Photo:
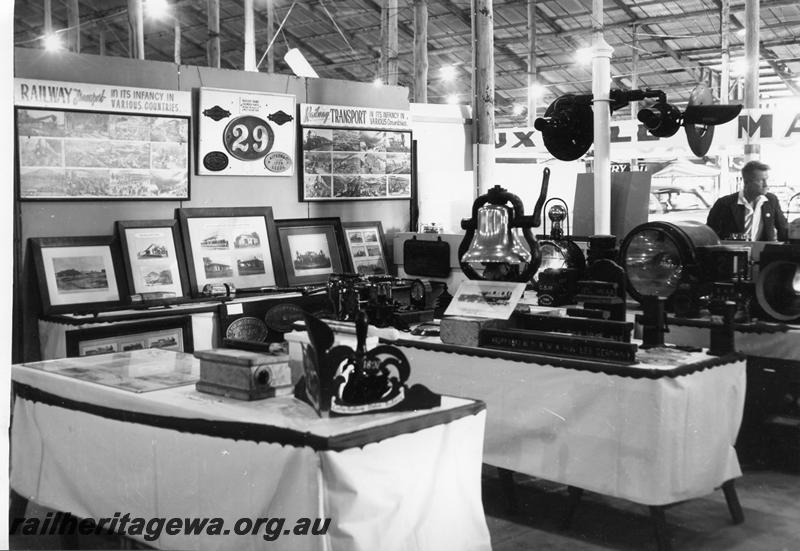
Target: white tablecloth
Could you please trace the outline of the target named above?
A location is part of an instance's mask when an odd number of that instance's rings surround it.
[[[19,494],[37,503],[87,519],[112,518],[116,512],[142,518],[222,518],[230,530],[239,518],[286,518],[284,529],[292,529],[299,518],[331,518],[326,536],[282,534],[274,541],[264,541],[264,527],[254,535],[162,535],[148,544],[167,549],[429,550],[490,550],[489,535],[481,503],[480,472],[485,413],[480,403],[444,396],[442,406],[433,410],[326,419],[319,419],[310,407],[290,397],[243,402],[197,393],[191,385],[138,394],[15,365],[12,372],[16,395],[12,430],[11,487]],[[209,435],[209,427],[220,431]]]
[[[745,388],[745,361],[739,360],[676,377],[636,378],[505,359],[496,359],[403,346],[412,366],[412,382],[421,383],[438,392],[479,399],[488,404],[484,456],[485,463],[647,505],[663,505],[708,494],[723,482],[742,475],[734,446],[742,417]],[[639,364],[620,369],[627,374],[651,370],[653,366]],[[688,363],[708,360],[710,356],[690,353]],[[439,341],[431,337],[417,340]]]
[[[735,330],[735,349],[745,355],[793,361],[800,362],[800,329],[794,326],[790,326],[784,331],[759,331],[755,329]],[[669,323],[669,332],[665,334],[665,340],[671,343],[690,346],[708,346],[710,337],[710,329],[688,325],[679,325],[675,323]]]

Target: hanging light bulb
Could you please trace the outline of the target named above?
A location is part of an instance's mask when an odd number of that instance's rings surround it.
[[[60,37],[56,33],[52,33],[47,35],[43,38],[44,46],[47,51],[56,51],[61,49],[62,45]]]
[[[145,10],[148,15],[149,16],[156,19],[160,19],[168,15],[169,11],[169,5],[167,0],[146,0],[145,6]]]

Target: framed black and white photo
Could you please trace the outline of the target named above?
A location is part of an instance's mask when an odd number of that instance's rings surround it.
[[[193,352],[193,344],[191,316],[180,316],[143,322],[119,324],[70,330],[65,332],[67,357],[74,357],[157,348],[185,352]]]
[[[146,220],[116,221],[117,233],[119,237],[128,288],[131,294],[163,293],[167,296],[172,295],[178,299],[189,295],[189,284],[186,272],[183,248],[177,219],[167,219],[165,220]]]
[[[347,222],[342,224],[346,245],[354,272],[363,275],[383,275],[389,273],[387,262],[386,242],[380,220],[370,222]]]
[[[412,138],[409,111],[307,104],[301,104],[301,142],[303,169],[299,181],[300,201],[368,200],[383,199],[410,199],[412,186]]]
[[[313,285],[327,282],[329,275],[351,271],[348,256],[344,249],[344,242],[340,218],[329,218],[276,220],[276,226],[279,238],[281,254],[285,268],[288,285],[293,286]]]
[[[112,236],[86,236],[84,237],[51,237],[30,239],[32,257],[36,270],[41,298],[43,315],[52,314],[95,312],[121,304],[122,297],[126,296],[120,265],[118,248]]]
[[[176,209],[183,241],[192,296],[199,296],[205,284],[233,284],[237,290],[249,291],[286,284],[276,229],[271,207],[217,207]]]
[[[168,117],[156,115],[32,108],[16,108],[17,129],[18,195],[21,200],[177,200],[189,198],[189,173],[190,121],[189,117]]]

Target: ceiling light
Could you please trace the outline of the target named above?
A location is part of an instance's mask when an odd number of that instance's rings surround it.
[[[512,109],[513,115],[518,116],[522,115],[526,111],[526,107],[520,104],[515,104]]]
[[[583,48],[579,48],[575,53],[575,61],[580,64],[590,64],[593,57],[593,51],[591,47],[585,47]]]
[[[538,83],[533,83],[529,89],[529,93],[532,97],[537,99],[541,98],[545,95],[546,91],[545,87]]]
[[[446,98],[447,103],[450,104],[458,104],[459,102],[459,98],[457,94],[449,94]]]
[[[730,69],[730,73],[734,75],[741,76],[745,75],[748,68],[748,64],[745,58],[739,58],[735,60],[731,60],[729,67]]]
[[[441,67],[439,71],[441,79],[445,81],[451,81],[455,79],[457,75],[457,69],[453,66],[449,65]]]
[[[148,16],[158,19],[165,17],[169,11],[169,5],[167,0],[146,0],[145,6],[145,10]]]
[[[52,34],[46,35],[43,39],[45,49],[48,51],[56,51],[61,49],[62,45],[60,37],[56,34]]]
[[[284,55],[284,60],[296,76],[300,77],[319,78],[319,76],[300,51],[296,48],[292,48]]]
[[[373,85],[377,87],[379,87],[383,85],[383,81],[382,80],[380,77],[376,77],[373,81]]]
[[[746,28],[743,27],[735,31],[736,36],[741,37],[745,37],[747,33]]]

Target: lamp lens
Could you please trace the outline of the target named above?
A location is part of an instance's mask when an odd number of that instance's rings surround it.
[[[669,297],[678,287],[683,269],[680,253],[677,245],[671,237],[659,229],[643,229],[630,240],[625,252],[624,264],[627,272],[629,282],[640,295],[651,295]]]

